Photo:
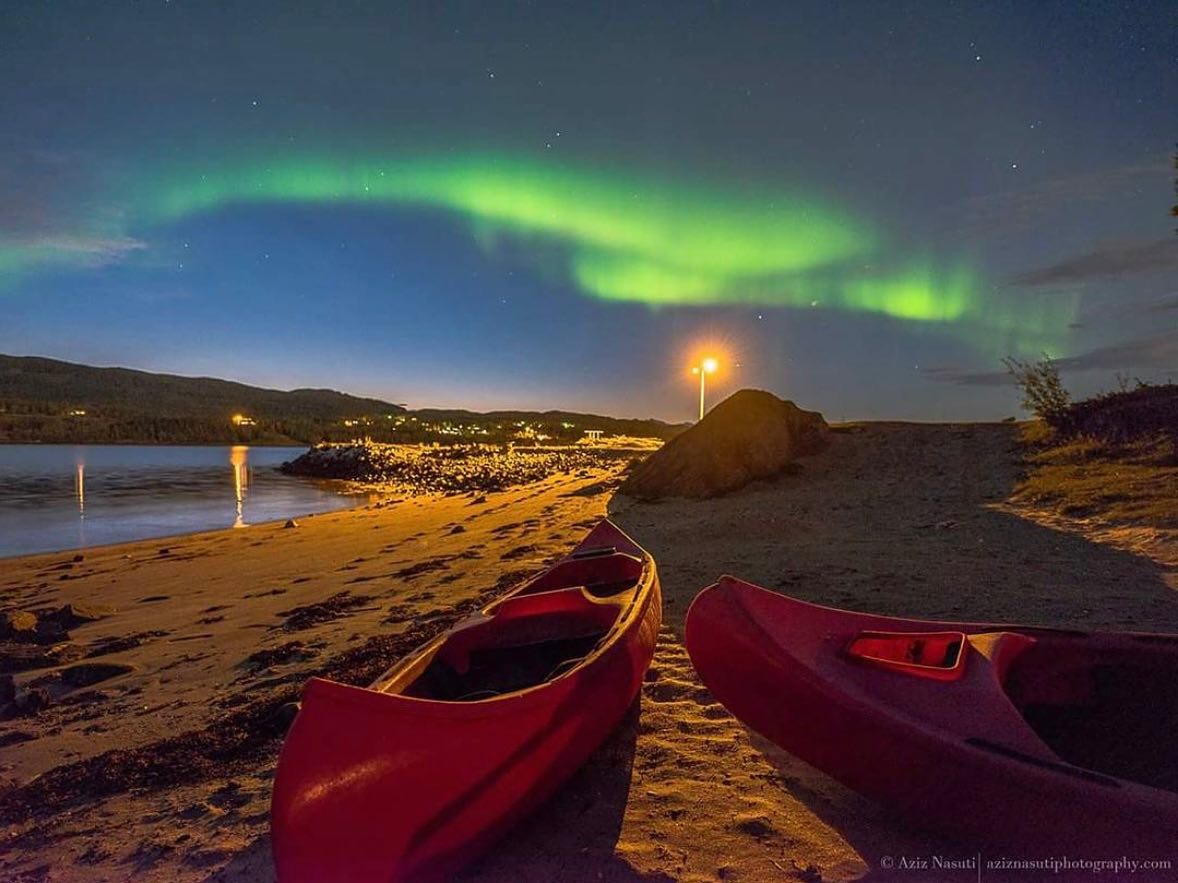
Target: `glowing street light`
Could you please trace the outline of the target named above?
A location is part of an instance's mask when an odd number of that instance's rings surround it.
[[[705,381],[706,375],[717,372],[718,364],[716,359],[712,357],[707,357],[702,360],[699,365],[691,367],[692,373],[698,375],[700,380],[699,417],[701,421],[705,413]]]

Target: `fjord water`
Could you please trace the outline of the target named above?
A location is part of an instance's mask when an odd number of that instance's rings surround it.
[[[76,548],[252,524],[348,507],[358,501],[325,485],[281,474],[277,466],[301,453],[290,447],[205,446],[53,445],[0,445],[0,557]]]

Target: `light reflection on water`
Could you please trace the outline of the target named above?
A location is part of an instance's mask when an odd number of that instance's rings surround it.
[[[282,475],[276,467],[301,453],[294,448],[259,447],[0,445],[0,557],[81,547],[222,528],[235,527],[348,507],[365,499],[342,494],[330,485]]]

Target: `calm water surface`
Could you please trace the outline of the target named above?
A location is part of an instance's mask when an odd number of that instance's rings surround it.
[[[275,447],[0,445],[0,557],[75,548],[251,524],[349,507],[362,498],[343,495],[328,486],[281,474],[276,467],[302,452],[299,448]]]

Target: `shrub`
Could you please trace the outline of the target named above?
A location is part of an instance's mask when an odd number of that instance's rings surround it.
[[[1060,425],[1070,406],[1070,397],[1061,380],[1058,369],[1049,356],[1045,356],[1037,362],[1024,361],[1010,356],[1002,360],[1022,392],[1022,406],[1054,428]]]

